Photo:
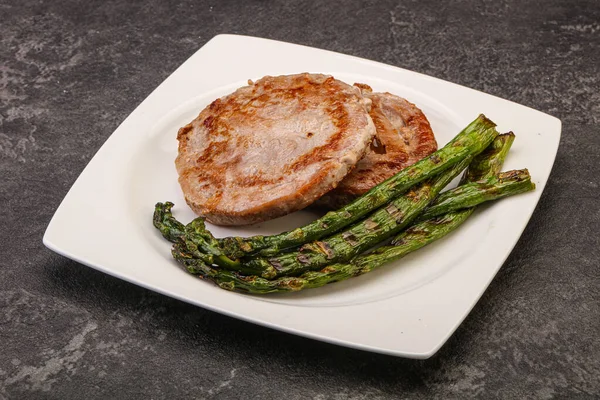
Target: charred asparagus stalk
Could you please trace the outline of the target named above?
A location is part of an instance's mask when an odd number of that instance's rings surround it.
[[[473,182],[466,183],[440,194],[432,204],[425,209],[418,219],[422,221],[440,215],[462,209],[476,206],[484,202],[496,200],[508,196],[532,190],[533,186],[528,171],[524,169],[504,172],[500,173],[496,176]],[[163,234],[166,239],[174,243],[178,242],[179,237],[186,236],[186,232],[191,229],[172,217],[171,210],[174,203],[166,202],[156,204],[154,216],[154,224]],[[194,224],[194,229],[198,231],[204,230],[203,234],[188,240],[206,255],[218,253],[218,245],[214,244],[215,239],[203,227],[203,222],[201,218],[197,218],[189,224]],[[229,264],[235,269],[241,264],[234,262]],[[208,250],[206,240],[211,242],[213,247]],[[215,263],[208,257],[205,261],[211,264]]]
[[[389,262],[397,260],[412,252],[445,236],[457,228],[472,214],[473,208],[442,215],[414,225],[396,237],[392,245],[382,247],[371,253],[357,257],[349,263],[340,263],[327,266],[320,271],[309,271],[298,277],[282,277],[274,280],[270,280],[255,276],[245,276],[239,273],[231,271],[219,270],[208,266],[200,260],[192,257],[183,250],[179,245],[174,246],[173,257],[186,267],[189,272],[212,281],[223,289],[252,294],[264,294],[295,291],[311,288],[315,288],[367,273]],[[525,190],[533,190],[532,186]]]
[[[274,280],[270,280],[256,276],[246,276],[233,271],[220,270],[206,265],[203,261],[193,257],[183,249],[181,245],[175,245],[172,253],[174,258],[183,265],[190,273],[212,281],[223,289],[245,293],[262,294],[297,291],[310,288],[315,288],[364,274],[369,272],[387,263],[398,259],[426,245],[443,237],[455,229],[468,218],[471,212],[461,211],[440,216],[413,226],[401,234],[396,245],[383,247],[372,253],[359,257],[348,263],[341,263],[330,265],[319,271],[310,271],[298,277],[282,277]]]
[[[498,135],[481,153],[477,155],[473,161],[469,166],[460,183],[473,182],[495,177],[499,174],[510,149],[516,137],[512,131],[507,133]]]
[[[172,202],[159,203],[155,204],[155,210],[153,216],[153,224],[161,233],[163,237],[171,242],[176,243],[183,237],[185,236],[185,226],[180,222],[174,218],[173,218],[171,210],[174,205]]]
[[[321,240],[305,244],[298,250],[277,255],[269,258],[257,257],[250,258],[241,262],[245,269],[253,271],[253,275],[257,275],[268,279],[284,276],[298,276],[305,272],[319,269],[326,265],[346,261],[387,239],[404,228],[421,213],[426,206],[431,202],[446,185],[466,168],[474,157],[470,156],[439,175],[420,184],[406,194],[395,199],[348,229]]]
[[[500,171],[515,138],[513,131],[500,135],[480,154],[476,157],[465,172],[458,187],[440,195],[432,206],[428,207],[424,213],[420,216],[419,221],[433,221],[437,215],[447,216],[447,226],[453,225],[453,220],[464,222],[475,210],[475,206],[485,201],[484,198],[493,193],[504,192],[495,198],[497,199],[511,195],[530,191],[535,189],[535,185],[532,181],[527,169],[509,171],[502,174]],[[403,245],[408,238],[402,233],[392,240],[391,245],[396,246]],[[479,184],[494,186],[491,191],[483,190],[476,195],[472,189]],[[502,184],[510,181],[511,190]],[[392,257],[395,252],[391,247],[388,255]],[[458,204],[454,200],[463,197],[463,201]],[[468,207],[470,203],[470,208],[454,208],[458,205]],[[426,232],[428,227],[424,225],[422,227]],[[443,214],[445,209],[448,214]],[[385,247],[380,248],[385,252]],[[474,201],[480,199],[481,202]]]
[[[289,252],[268,258],[252,258],[241,262],[246,271],[253,271],[252,275],[257,275],[269,279],[284,276],[297,276],[311,270],[317,270],[327,265],[346,261],[384,241],[407,226],[438,194],[442,189],[470,163],[473,157],[469,157],[445,172],[421,184],[406,195],[397,198],[348,229],[322,240],[305,244],[297,251]],[[496,140],[490,145],[486,154],[478,159],[465,175],[465,180],[483,178],[488,176],[481,176],[484,171],[496,171],[499,157],[504,159],[515,135],[507,134]],[[450,195],[444,197],[444,201],[434,208],[429,217],[445,213],[455,205],[459,205],[473,188],[467,187],[454,196]],[[515,171],[493,179],[488,185],[504,184],[507,179],[513,178],[511,190],[505,191],[507,196],[512,189],[518,191],[520,186],[526,186],[531,183],[526,181],[529,177],[528,173]],[[480,203],[481,199],[471,196],[473,202]],[[461,207],[471,207],[473,203],[466,203]]]
[[[475,206],[483,202],[490,201],[531,190],[535,188],[526,169],[501,173],[494,177],[488,178],[475,182],[467,183],[441,194],[431,206],[427,207],[419,217],[420,221],[449,212]],[[223,268],[242,272],[251,275],[256,272],[255,266],[246,267],[246,265],[236,260],[231,260],[219,254],[218,246],[213,242],[217,241],[204,228],[203,220],[199,217],[186,226],[185,226],[174,219],[170,211],[173,205],[171,202],[157,204],[154,216],[155,226],[162,232],[164,237],[175,243],[180,239],[185,241],[188,248],[195,258],[199,258],[208,265],[218,264]],[[348,234],[344,239],[353,239]]]
[[[419,221],[425,220],[424,215],[430,218],[441,214],[479,205],[484,202],[496,200],[504,197],[532,190],[534,186],[527,170],[518,170],[500,173],[497,177],[493,177],[474,182],[466,183],[439,195],[432,205],[426,208],[423,213],[418,217]],[[154,224],[161,232],[166,239],[174,243],[178,243],[183,240],[191,250],[196,258],[200,258],[209,265],[216,264],[230,266],[230,270],[238,270],[243,265],[236,261],[216,263],[214,253],[218,253],[218,249],[215,250],[214,240],[208,231],[203,230],[203,222],[201,218],[195,219],[186,226],[174,219],[171,212],[173,202],[156,203],[154,218]],[[197,235],[190,235],[190,228],[193,225]],[[207,242],[213,243],[212,248],[208,246]]]
[[[276,235],[268,236],[255,236],[248,238],[233,237],[219,240],[225,254],[232,258],[236,258],[262,250],[263,255],[278,254],[281,250],[299,245],[325,237],[350,225],[387,203],[404,192],[411,187],[446,170],[471,155],[478,154],[489,145],[498,134],[495,128],[495,124],[484,116],[480,115],[451,141],[441,149],[376,186],[368,192],[344,207],[336,211],[331,211],[321,218],[303,227]]]
[[[527,169],[502,172],[495,176],[481,181],[466,183],[440,194],[434,203],[424,210],[417,220],[421,221],[461,209],[473,207],[487,201],[494,200],[533,189],[533,183],[531,182],[529,173]]]
[[[298,291],[302,289],[318,287],[369,272],[388,262],[399,259],[405,255],[441,238],[458,227],[471,215],[473,208],[464,210],[450,213],[416,224],[396,237],[394,245],[382,247],[372,253],[357,257],[350,263],[328,265],[323,270],[308,272],[299,277],[284,277],[273,280],[269,280],[254,276],[244,276],[236,272],[220,270],[210,267],[202,260],[195,258],[186,251],[184,242],[179,240],[181,233],[181,225],[167,220],[161,231],[165,237],[170,237],[180,242],[174,246],[173,253],[174,258],[187,267],[189,272],[211,280],[222,288],[246,293],[263,294],[278,292]],[[498,172],[514,138],[513,134],[500,136],[495,140],[494,145],[501,145],[493,151],[487,151],[474,160],[470,169],[465,174],[464,179],[485,179]],[[521,186],[521,192],[534,189],[533,183],[527,186]],[[488,167],[480,168],[485,162]],[[166,214],[171,213],[168,207]]]
[[[382,247],[372,253],[360,256],[348,263],[340,263],[327,266],[320,271],[309,271],[298,277],[282,277],[274,280],[270,280],[256,276],[245,276],[237,272],[217,269],[209,266],[203,261],[192,256],[179,244],[175,245],[172,253],[175,259],[185,266],[189,272],[212,281],[223,289],[254,294],[265,294],[279,292],[297,291],[310,288],[315,288],[367,273],[389,262],[399,259],[416,250],[443,237],[458,227],[471,215],[473,208],[442,215],[414,225],[396,237],[393,241],[393,245]],[[523,191],[533,190],[533,185],[528,188]]]

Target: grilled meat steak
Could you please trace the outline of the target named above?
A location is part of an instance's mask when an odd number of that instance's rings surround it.
[[[326,75],[305,73],[276,77],[267,76],[211,103],[190,123],[178,131],[179,150],[176,162],[180,185],[188,204],[196,213],[212,223],[222,225],[239,225],[255,223],[284,215],[304,208],[335,187],[362,158],[375,135],[375,126],[369,115],[371,99],[362,95],[361,90]]]
[[[314,205],[335,209],[343,206],[381,182],[437,150],[437,143],[428,120],[421,110],[413,104],[402,98],[389,93],[373,93],[369,86],[362,84],[356,84],[362,91],[364,96],[372,100],[370,114],[375,124],[377,132],[365,155],[358,163],[349,175],[344,178],[336,188],[317,201]]]

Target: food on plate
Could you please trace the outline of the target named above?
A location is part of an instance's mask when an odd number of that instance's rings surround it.
[[[273,77],[267,76],[215,101],[200,112],[199,116],[178,131],[179,150],[176,162],[180,185],[187,203],[196,213],[212,223],[222,225],[237,225],[250,224],[281,216],[304,208],[335,187],[361,159],[375,134],[375,127],[369,113],[371,100],[364,96],[359,89],[326,75],[302,73],[302,74]]]
[[[240,261],[243,266],[255,274],[269,279],[282,276],[297,276],[305,272],[318,269],[332,263],[346,261],[387,239],[404,228],[421,213],[424,209],[446,185],[466,168],[472,159],[472,155],[447,170],[415,186],[405,194],[393,199],[385,206],[375,211],[363,220],[342,231],[322,239],[304,244],[297,250],[267,257],[258,257]]]
[[[246,238],[237,237],[227,238],[219,241],[225,255],[237,257],[258,252],[265,256],[277,254],[283,249],[301,245],[324,237],[351,225],[405,192],[413,186],[444,171],[468,157],[479,153],[489,145],[498,134],[495,128],[495,124],[484,116],[480,115],[445,146],[427,157],[401,171],[378,185],[349,204],[334,211],[330,211],[322,217],[302,227],[276,235],[268,236],[254,236]]]
[[[512,134],[499,135],[493,134],[489,140],[487,130],[476,129],[471,133],[487,144],[483,148],[469,151],[433,174],[441,176],[412,187],[408,193],[408,198],[416,191],[435,191],[436,182],[440,184],[457,170],[469,164],[459,186],[439,196],[438,200],[428,199],[433,203],[416,217],[417,221],[396,236],[389,245],[383,246],[374,251],[337,263],[334,258],[323,268],[313,266],[299,276],[286,275],[271,279],[245,274],[244,264],[233,260],[226,264],[219,257],[227,258],[219,249],[220,244],[205,228],[202,218],[198,218],[185,226],[173,218],[171,211],[172,203],[158,203],[155,208],[154,223],[164,237],[174,243],[172,254],[190,273],[214,282],[223,289],[256,294],[293,291],[318,287],[369,272],[388,262],[395,260],[444,236],[455,229],[469,217],[478,203],[532,190],[535,186],[526,170],[501,173],[500,169],[514,139]],[[382,210],[387,210],[390,219],[397,217],[398,207],[389,207],[396,202],[397,193]],[[366,229],[375,228],[372,214],[361,222]],[[480,127],[478,123],[494,124],[481,116],[469,128]],[[324,246],[320,249],[326,256],[331,249]],[[469,131],[468,126],[457,138]],[[377,186],[380,190],[386,182]],[[246,255],[249,260],[253,255]],[[325,243],[329,237],[320,242]]]
[[[354,84],[362,89],[363,95],[372,101],[371,109],[369,113],[376,127],[376,134],[364,157],[359,161],[354,169],[341,181],[337,187],[323,196],[315,202],[316,205],[334,209],[343,206],[408,166],[413,164],[437,150],[437,143],[429,122],[421,110],[405,99],[390,93],[374,93],[368,85],[362,84]]]
[[[224,289],[257,294],[292,291],[316,287],[366,273],[444,236],[465,221],[479,204],[535,189],[527,170],[499,172],[515,137],[512,133],[499,135],[492,121],[481,114],[439,151],[427,118],[413,103],[389,93],[374,93],[369,86],[362,84],[351,86],[327,75],[302,73],[295,75],[265,77],[211,103],[193,121],[178,131],[179,150],[176,162],[181,187],[188,205],[200,216],[184,226],[172,216],[170,202],[156,204],[152,222],[166,239],[174,243],[171,255],[191,273],[211,281]],[[205,226],[205,221],[223,225],[241,225],[263,221],[304,208],[316,201],[335,209],[305,226],[275,235],[265,236],[215,238]],[[458,187],[440,193],[461,171],[465,171]]]

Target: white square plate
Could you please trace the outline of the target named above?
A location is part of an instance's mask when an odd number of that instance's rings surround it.
[[[237,318],[303,336],[365,350],[413,358],[428,358],[436,352],[471,310],[515,245],[532,214],[549,176],[558,147],[561,128],[560,120],[535,110],[467,88],[413,72],[375,62],[308,47],[257,38],[220,34],[208,42],[161,84],[118,128],[97,153],[70,190],[53,217],[44,236],[44,244],[53,251],[111,275],[178,299]],[[170,244],[161,237],[150,222],[156,201],[174,201],[174,214],[185,223],[195,217],[184,203],[173,162],[177,151],[176,130],[191,120],[211,101],[254,79],[267,75],[292,74],[306,71],[330,74],[349,83],[360,82],[369,84],[377,91],[387,91],[405,97],[419,106],[428,117],[441,147],[482,112],[497,123],[500,131],[514,130],[517,138],[506,162],[505,169],[529,168],[538,190],[482,207],[456,233],[399,261],[366,275],[322,288],[287,294],[258,297],[228,292],[186,274],[170,256]],[[303,211],[267,223],[241,228],[208,227],[218,236],[263,234],[292,229],[316,217],[311,212]]]

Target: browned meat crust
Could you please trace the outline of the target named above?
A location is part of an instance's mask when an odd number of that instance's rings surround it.
[[[364,155],[375,134],[375,127],[368,113],[371,101],[361,95],[360,90],[326,75],[304,73],[295,75],[273,77],[267,76],[211,103],[189,124],[178,131],[179,151],[176,163],[180,184],[187,202],[195,212],[214,224],[229,225],[250,224],[281,216],[306,207],[338,184]]]
[[[426,117],[418,107],[402,98],[389,93],[372,93],[369,86],[362,84],[355,84],[362,89],[364,95],[372,100],[370,115],[375,123],[377,133],[365,155],[359,162],[350,174],[333,190],[317,201],[315,205],[330,208],[338,208],[346,204],[396,173],[437,150],[437,144],[431,127]]]

